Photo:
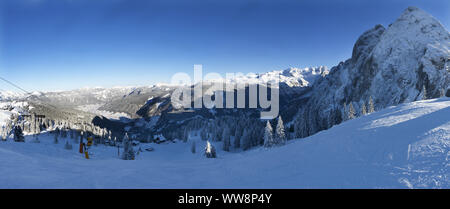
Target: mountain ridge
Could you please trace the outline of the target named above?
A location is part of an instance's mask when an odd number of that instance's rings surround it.
[[[422,89],[426,89],[426,95],[430,98],[435,98],[441,96],[443,91],[449,91],[450,79],[448,67],[445,63],[450,59],[450,34],[437,20],[422,10],[415,7],[408,7],[395,22],[386,29],[382,25],[377,25],[360,36],[354,47],[353,53],[351,58],[332,68],[327,76],[315,83],[312,88],[312,95],[306,104],[299,109],[296,123],[297,137],[305,137],[340,123],[347,115],[345,107],[351,103],[357,111],[357,115],[361,114],[363,104],[367,104],[371,97],[374,101],[375,109],[380,109],[401,103],[422,100],[424,93]]]

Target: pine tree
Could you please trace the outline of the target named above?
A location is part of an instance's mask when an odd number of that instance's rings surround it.
[[[355,110],[352,104],[353,103],[350,103],[348,113],[348,119],[354,119],[355,117]]]
[[[362,111],[361,109],[362,113],[361,111],[362,115],[366,115],[367,113],[366,106],[364,102],[362,105],[362,109],[361,107]]]
[[[428,98],[427,91],[425,85],[423,85],[422,96],[422,100],[427,100]]]
[[[348,116],[347,106],[345,102],[343,108],[343,112],[344,118],[343,117],[344,121],[345,121],[349,119]]]
[[[129,138],[127,133],[125,133],[125,135],[123,139],[123,144],[124,150],[122,154],[122,159],[125,160],[134,160],[135,158],[135,153],[133,149],[132,141]]]
[[[223,138],[222,136],[223,144],[223,150],[225,151],[229,151],[230,149],[230,130],[229,128],[225,128],[225,130],[223,132]]]
[[[1,132],[2,131],[1,133],[2,141],[6,141],[7,133],[6,127],[3,125],[2,128]]]
[[[240,148],[242,133],[241,134],[242,130],[240,126],[238,126],[237,128],[236,126],[234,141],[234,148]]]
[[[217,129],[215,129],[214,141],[222,141],[223,133],[223,129],[219,128]]]
[[[284,126],[281,116],[278,117],[278,122],[276,128],[276,143],[281,144],[286,144],[286,138]]]
[[[191,147],[191,151],[193,154],[196,153],[196,145],[195,141],[192,141]]]
[[[207,134],[205,130],[206,129],[202,129],[200,133],[200,136],[201,140],[205,141],[206,139],[207,141]]]
[[[245,150],[249,149],[251,147],[251,143],[250,139],[251,141],[249,134],[250,136],[248,129],[245,129],[241,138],[241,144],[242,142],[241,148],[242,146],[243,150]]]
[[[209,141],[207,141],[205,149],[205,156],[208,158],[216,158],[216,154],[215,147],[212,145],[211,145]]]
[[[21,127],[17,125],[16,125],[14,129],[14,141],[17,142],[24,142],[24,135]]]
[[[372,100],[372,96],[370,96],[369,100],[369,104],[368,113],[372,113],[375,112],[373,98]]]
[[[291,133],[291,137],[292,135],[295,131],[294,126],[292,123],[289,127],[289,131],[287,131]]]
[[[267,121],[264,133],[264,147],[270,147],[274,145],[273,132],[272,134],[273,130],[271,126],[269,121]]]

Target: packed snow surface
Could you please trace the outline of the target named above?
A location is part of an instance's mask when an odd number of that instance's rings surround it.
[[[159,144],[141,144],[142,150],[153,146],[154,152],[141,152],[133,162],[118,159],[118,148],[101,145],[91,147],[92,158],[88,160],[78,153],[78,146],[74,145],[74,150],[63,150],[65,139],[60,139],[59,144],[54,144],[52,135],[41,134],[40,139],[41,143],[32,143],[32,136],[27,136],[26,143],[0,142],[0,188],[450,188],[450,98],[441,98],[398,105],[355,119],[343,123],[304,139],[290,140],[287,145],[270,149],[258,148],[244,152],[235,151],[223,152],[219,143],[213,143],[218,153],[218,158],[214,159],[204,157],[203,152],[206,142],[193,137],[186,143],[178,141]],[[191,140],[196,140],[196,154],[191,154]]]

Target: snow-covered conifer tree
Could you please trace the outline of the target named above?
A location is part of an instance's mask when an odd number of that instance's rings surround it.
[[[212,145],[211,145],[209,141],[207,141],[205,149],[205,156],[208,158],[216,158],[216,154],[215,147]]]
[[[425,86],[426,85],[423,85],[422,96],[422,100],[424,100],[428,99],[427,90]]]
[[[271,126],[269,121],[267,121],[266,126],[264,132],[264,147],[270,147],[274,145],[273,130]]]
[[[368,113],[373,113],[375,111],[374,108],[374,103],[372,98],[370,95],[369,102]]]
[[[6,141],[7,133],[6,127],[3,125],[1,131],[1,133],[2,141]]]
[[[350,103],[348,113],[348,117],[346,118],[350,119],[354,119],[355,117],[355,110],[352,104],[353,103]]]
[[[278,117],[278,122],[276,128],[276,143],[279,144],[285,144],[286,142],[286,138],[284,126],[281,116]]]
[[[124,150],[122,154],[122,159],[125,160],[134,160],[135,158],[135,153],[133,149],[132,141],[129,138],[127,133],[125,133],[125,135],[123,139],[123,144]]]
[[[367,113],[366,107],[365,103],[362,104],[361,113],[362,115],[366,115]]]

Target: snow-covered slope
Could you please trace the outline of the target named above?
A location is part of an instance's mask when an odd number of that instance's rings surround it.
[[[87,161],[77,151],[76,147],[72,150],[63,150],[64,140],[60,140],[60,144],[53,144],[52,136],[41,135],[41,144],[31,143],[31,137],[24,143],[0,142],[0,166],[0,184],[0,188],[450,188],[450,98],[442,98],[401,104],[346,122],[307,138],[290,141],[288,145],[267,150],[260,148],[241,153],[218,152],[218,159],[208,159],[201,155],[205,142],[193,137],[188,141],[197,140],[197,154],[191,154],[189,146],[181,142],[166,144],[147,144],[142,147],[154,146],[155,151],[141,153],[134,162],[117,159],[117,149],[101,145],[92,147],[93,158]]]

